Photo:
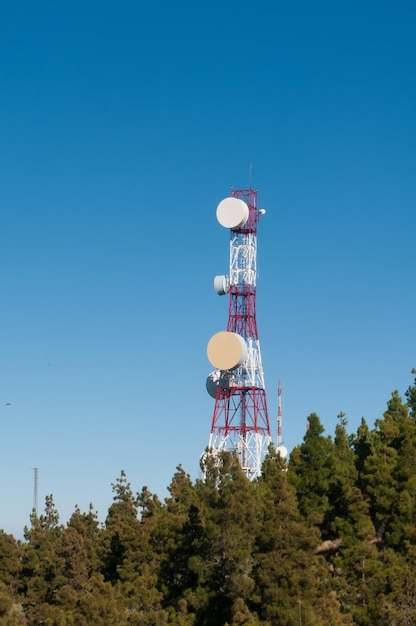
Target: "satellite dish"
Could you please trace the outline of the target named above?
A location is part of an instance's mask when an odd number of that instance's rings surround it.
[[[243,337],[235,333],[226,331],[222,331],[212,336],[207,347],[207,356],[212,365],[217,369],[222,371],[235,369],[241,366],[246,361],[248,349],[246,342]]]
[[[218,222],[225,228],[234,229],[241,228],[247,221],[249,217],[249,209],[247,204],[242,199],[234,197],[227,197],[220,202],[217,207],[216,214]]]
[[[208,392],[211,397],[216,398],[217,388],[226,389],[236,386],[237,383],[235,377],[227,372],[222,372],[218,370],[215,370],[207,377],[206,386]]]
[[[207,377],[206,386],[206,388],[208,392],[211,397],[216,398],[216,392],[221,374],[219,370],[215,370]]]
[[[277,451],[283,459],[287,457],[288,453],[288,451],[286,447],[282,445],[280,445],[277,447]]]
[[[229,277],[225,275],[214,276],[214,288],[217,294],[220,295],[224,295],[229,293]]]

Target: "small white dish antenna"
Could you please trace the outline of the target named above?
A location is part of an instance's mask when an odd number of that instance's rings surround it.
[[[241,228],[247,221],[249,217],[249,209],[247,204],[242,199],[234,197],[227,197],[220,202],[217,207],[216,214],[218,222],[225,228],[234,229]]]
[[[229,293],[229,289],[230,285],[229,278],[227,275],[219,275],[214,277],[214,288],[217,294],[221,296]]]
[[[284,460],[287,457],[288,453],[288,451],[286,447],[282,445],[280,445],[277,447],[277,451]]]

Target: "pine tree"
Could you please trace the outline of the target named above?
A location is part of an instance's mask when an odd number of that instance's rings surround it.
[[[364,497],[359,485],[359,474],[356,462],[356,454],[352,445],[354,440],[348,436],[346,429],[347,423],[344,415],[340,414],[338,423],[335,431],[334,444],[331,450],[329,461],[330,476],[328,483],[328,496],[329,506],[323,525],[323,534],[330,538],[339,539],[340,549],[352,543],[364,539],[369,540],[374,537],[374,529],[370,515],[370,508]]]
[[[74,531],[78,534],[82,541],[82,545],[89,563],[88,569],[90,574],[98,572],[100,567],[98,549],[101,533],[101,528],[98,519],[98,515],[91,503],[88,512],[83,514],[77,505],[74,512],[71,516],[67,526],[68,531]]]
[[[303,443],[292,451],[289,463],[289,480],[295,487],[301,514],[308,520],[310,524],[322,527],[324,520],[329,508],[328,494],[330,475],[330,469],[329,460],[333,444],[330,437],[323,437],[324,429],[317,414],[313,413],[308,418],[309,427],[304,437]]]
[[[102,535],[103,552],[102,559],[103,564],[102,571],[105,579],[113,584],[126,577],[126,568],[131,564],[130,553],[133,548],[136,539],[140,534],[140,524],[138,518],[138,504],[134,497],[130,484],[127,479],[123,469],[115,484],[112,484],[114,502],[109,508],[105,523],[105,528]]]
[[[416,451],[416,420],[408,415],[408,406],[404,404],[396,390],[387,405],[387,409],[379,423],[379,429],[385,443],[393,448],[397,454],[397,461],[393,471],[393,479],[396,496],[385,531],[386,544],[407,554],[407,545],[416,545],[416,530],[414,522],[416,515],[416,469],[415,465]]]
[[[364,461],[360,477],[363,492],[368,499],[372,517],[376,532],[376,540],[381,545],[390,545],[392,541],[396,545],[405,539],[405,535],[409,533],[414,539],[415,535],[412,529],[412,521],[415,510],[412,499],[415,494],[416,474],[413,463],[414,456],[416,452],[416,424],[408,415],[407,407],[402,401],[397,391],[392,394],[382,419],[377,420],[371,439],[371,451]]]
[[[357,517],[354,523],[356,541],[349,540],[334,561],[334,565],[341,572],[344,585],[340,584],[340,593],[344,606],[351,607],[356,623],[360,625],[370,625],[374,623],[389,625],[397,622],[391,621],[393,613],[388,607],[392,595],[391,580],[397,580],[397,575],[392,575],[393,571],[397,572],[398,549],[405,552],[414,537],[414,496],[413,463],[416,440],[413,420],[408,417],[407,408],[395,390],[392,394],[382,419],[376,421],[375,428],[371,433],[363,421],[352,444],[356,453],[356,464],[359,474],[358,482],[364,498],[361,508],[364,517]],[[374,529],[371,534],[370,516]],[[368,509],[368,513],[364,510],[363,503]],[[351,513],[358,510],[354,508]]]
[[[318,624],[350,624],[348,616],[342,616],[339,604],[331,590],[330,577],[327,566],[323,558],[316,554],[320,541],[320,533],[303,520],[299,512],[294,487],[288,482],[288,475],[281,457],[272,449],[263,464],[262,475],[258,482],[257,490],[258,512],[261,522],[256,539],[256,587],[252,597],[252,601],[262,623],[272,624],[276,626],[288,626],[299,623]]]
[[[373,624],[381,624],[380,618],[385,588],[385,576],[383,558],[375,543],[364,540],[344,547],[341,557],[333,559],[339,578],[335,578],[334,585],[337,591],[337,595],[343,607],[344,612],[351,612],[354,626],[373,626]]]
[[[407,398],[407,403],[411,417],[416,419],[416,376],[413,385],[409,386],[405,394]],[[416,375],[416,370],[414,367],[411,371],[412,374]]]
[[[56,600],[57,578],[59,571],[60,561],[58,555],[62,537],[63,527],[59,523],[59,514],[54,504],[53,495],[48,495],[45,500],[45,513],[38,517],[33,510],[31,517],[31,528],[25,527],[25,538],[27,542],[24,546],[24,551],[22,559],[22,579],[24,596],[23,605],[25,609],[26,618],[28,626],[40,624],[55,611]]]
[[[113,486],[114,501],[109,509],[102,535],[102,570],[105,580],[113,583],[118,595],[120,606],[124,606],[128,619],[128,624],[149,625],[164,624],[167,618],[161,606],[161,593],[157,587],[159,559],[151,544],[150,534],[154,527],[151,516],[144,514],[140,520],[138,516],[139,507],[144,505],[144,496],[136,498],[123,471]],[[154,508],[158,500],[152,499],[151,494],[145,493]]]
[[[0,582],[2,582],[10,593],[12,597],[16,597],[19,585],[19,577],[21,569],[22,545],[11,535],[6,533],[2,530],[0,530]]]
[[[363,484],[361,477],[363,473],[365,461],[372,451],[372,434],[364,418],[362,418],[361,423],[357,431],[356,435],[351,437],[352,445],[355,455],[355,463],[358,473],[358,486],[361,488]]]
[[[414,626],[416,623],[416,556],[415,551],[413,548],[406,557],[396,553],[390,559],[387,578],[387,591],[385,595],[385,606],[384,610],[386,622],[389,626],[393,624],[396,626]]]
[[[206,480],[197,482],[196,487],[201,508],[193,518],[189,517],[189,523],[193,526],[195,554],[188,560],[195,577],[193,585],[184,595],[187,601],[196,614],[195,626],[223,625],[233,620],[235,616],[233,612],[247,604],[255,586],[253,575],[254,560],[253,555],[254,544],[258,523],[255,490],[254,486],[245,475],[236,456],[224,451],[217,456],[211,465],[208,459]]]
[[[169,487],[170,497],[166,499],[166,504],[157,529],[159,545],[163,545],[164,549],[161,561],[160,581],[162,586],[164,597],[164,606],[177,610],[184,616],[186,606],[186,613],[194,616],[194,610],[199,607],[192,606],[191,596],[193,596],[199,584],[198,563],[203,551],[204,531],[201,516],[201,507],[196,490],[188,474],[183,470],[182,466],[178,466]]]

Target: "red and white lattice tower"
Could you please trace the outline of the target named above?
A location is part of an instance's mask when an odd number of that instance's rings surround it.
[[[207,355],[215,369],[207,378],[207,390],[215,399],[208,451],[214,455],[224,450],[236,453],[245,474],[251,479],[260,476],[262,462],[271,442],[271,437],[261,356],[256,317],[257,241],[257,230],[260,217],[266,212],[257,208],[257,191],[251,188],[244,190],[231,190],[231,196],[220,202],[217,208],[217,219],[222,226],[230,230],[230,262],[229,275],[215,276],[214,287],[218,295],[229,295],[229,306],[227,330],[215,334],[208,343]]]

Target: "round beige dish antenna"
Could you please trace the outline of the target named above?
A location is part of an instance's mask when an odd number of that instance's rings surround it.
[[[249,217],[249,209],[247,204],[242,199],[234,197],[227,197],[220,202],[217,207],[216,214],[218,222],[225,228],[234,229],[241,228],[247,221]]]
[[[230,283],[229,281],[229,277],[225,275],[214,276],[214,288],[217,294],[220,295],[224,295],[229,293],[229,287]]]
[[[217,369],[222,371],[235,369],[241,366],[247,358],[247,345],[243,337],[234,332],[222,331],[212,336],[207,347],[207,356],[212,365]]]
[[[287,457],[288,453],[288,451],[286,447],[282,445],[280,445],[277,447],[277,451],[284,460]]]

